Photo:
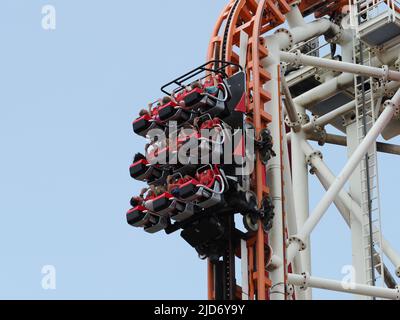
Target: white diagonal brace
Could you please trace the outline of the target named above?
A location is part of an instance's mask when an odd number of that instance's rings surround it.
[[[351,213],[353,219],[357,219],[361,224],[362,218],[362,211],[359,204],[344,190],[341,190],[336,198],[337,202],[336,204],[347,224],[349,224]],[[311,163],[318,178],[327,190],[332,185],[336,178],[332,172],[320,157],[311,157]],[[388,258],[395,268],[396,274],[400,278],[400,256],[386,239],[381,234],[382,241],[381,243],[383,252]],[[304,141],[302,144],[303,152],[308,156],[316,152],[308,142]]]
[[[323,216],[338,194],[342,189],[359,163],[365,155],[372,144],[376,142],[376,140],[382,131],[393,117],[400,104],[400,91],[399,89],[393,98],[385,103],[385,109],[369,132],[350,158],[340,174],[339,175],[314,210],[310,217],[297,235],[293,236],[289,239],[289,244],[287,252],[288,260],[291,263],[298,252],[305,249],[305,241],[315,227]]]

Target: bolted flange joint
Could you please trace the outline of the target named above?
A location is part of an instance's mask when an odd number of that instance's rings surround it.
[[[298,119],[298,120],[294,122],[290,121],[289,117],[287,115],[285,118],[285,123],[288,127],[292,128],[301,126],[301,120],[299,116]]]
[[[295,290],[294,289],[294,285],[286,284],[286,294],[289,299],[292,295],[293,295]]]
[[[384,108],[385,108],[389,107],[394,109],[394,117],[398,118],[400,115],[400,107],[395,105],[391,100],[387,100],[384,104]]]
[[[395,68],[400,71],[400,58],[396,60],[395,64]]]
[[[301,125],[303,126],[310,122],[310,120],[309,116],[305,113],[298,113],[298,117]]]
[[[303,283],[300,287],[301,290],[306,291],[308,289],[308,285],[310,277],[310,274],[308,272],[304,272],[301,274],[303,278]]]
[[[284,33],[288,35],[289,40],[289,44],[286,48],[282,48],[282,51],[290,51],[293,47],[294,42],[292,33],[288,30],[284,28],[279,28],[274,34]]]
[[[382,66],[383,74],[381,78],[383,82],[384,83],[388,82],[389,76],[389,72],[390,70],[388,66],[387,65],[383,65],[385,66]]]
[[[295,235],[293,236],[291,236],[288,240],[289,244],[296,243],[299,245],[299,251],[304,251],[307,247],[305,243],[299,236]]]
[[[317,135],[318,139],[318,143],[321,147],[322,146],[325,144],[327,135],[325,128],[317,124],[318,116],[314,116],[311,122],[313,129],[313,133]]]
[[[311,174],[315,174],[315,166],[313,164],[313,160],[317,158],[323,159],[323,155],[320,151],[316,150],[315,150],[306,157],[306,161],[309,166],[311,167],[310,172]]]
[[[296,50],[294,54],[295,54],[295,56],[294,60],[292,64],[295,67],[300,67],[301,65],[301,58],[302,54],[300,50]]]
[[[339,42],[343,35],[343,29],[340,29],[335,35],[331,37],[327,37],[325,36],[326,43],[327,42],[331,44],[335,44]]]

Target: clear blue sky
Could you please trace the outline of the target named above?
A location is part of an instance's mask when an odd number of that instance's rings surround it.
[[[206,298],[206,265],[177,234],[167,237],[163,233],[151,236],[127,226],[125,219],[130,197],[141,189],[142,185],[130,179],[128,169],[132,156],[143,148],[144,141],[132,133],[131,122],[140,108],[159,96],[159,87],[173,77],[203,62],[212,28],[226,0],[170,0],[166,1],[98,0],[1,0],[0,5],[0,136],[1,146],[0,169],[0,298],[37,299],[200,299]],[[337,213],[331,209],[313,236],[319,241],[313,247],[315,275],[339,279],[342,265],[351,263],[349,233]],[[395,168],[397,158],[385,158],[382,172],[390,181],[383,186],[385,193],[385,229],[388,239],[400,250],[397,234],[399,220],[395,199],[399,171],[389,172],[389,168]],[[41,288],[41,268],[45,265],[55,265],[57,272],[57,290],[46,291]],[[41,26],[41,7],[46,4],[54,5],[57,13],[56,31],[44,31]],[[335,158],[338,148],[325,156],[337,172],[344,163]],[[316,296],[322,298],[343,296],[316,292]],[[316,195],[321,194],[317,183],[311,188]]]

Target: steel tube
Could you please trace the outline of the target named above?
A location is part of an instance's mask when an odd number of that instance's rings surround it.
[[[286,134],[283,134],[283,149],[284,179],[285,182],[283,187],[285,198],[284,196],[285,214],[286,212],[288,230],[289,234],[296,234],[298,229],[298,224],[297,213],[294,206],[294,198],[292,178],[291,170],[291,166],[289,156],[290,156],[289,151],[288,143]],[[294,260],[293,269],[292,269],[294,273],[301,273],[305,271],[304,263],[302,255],[297,255]],[[295,287],[295,292],[297,300],[307,300],[306,292],[302,291]]]
[[[310,56],[299,53],[290,53],[282,51],[281,50],[280,55],[282,61],[290,63],[305,64],[303,65],[318,67],[338,71],[355,74],[363,75],[369,77],[382,78],[387,80],[400,81],[400,72],[373,67],[344,62],[328,59]]]
[[[352,101],[322,116],[317,118],[314,122],[314,123],[311,122],[302,127],[307,132],[312,131],[314,127],[314,125],[318,126],[323,127],[339,116],[340,116],[350,111],[355,108],[355,103],[356,102]]]
[[[282,75],[281,79],[281,83],[284,95],[285,95],[285,105],[287,113],[287,115],[290,121],[293,125],[293,131],[298,132],[301,130],[301,123],[299,122],[299,118],[297,110],[293,100],[292,97],[290,90],[286,81],[285,77]]]
[[[379,142],[377,142],[377,151],[383,153],[391,154],[396,155],[400,155],[400,146],[398,145]],[[326,143],[340,146],[347,146],[347,141],[345,136],[343,136],[332,134],[327,134],[326,137],[325,141]],[[319,141],[319,137],[317,135],[313,134],[307,134],[307,139],[313,141]]]
[[[283,206],[283,188],[282,183],[283,179],[282,156],[282,146],[281,142],[283,123],[283,117],[281,107],[280,82],[280,77],[281,73],[279,61],[279,49],[277,42],[272,41],[267,44],[271,54],[268,58],[263,61],[263,66],[271,75],[271,80],[265,85],[264,89],[271,93],[271,100],[265,104],[265,110],[270,112],[274,120],[270,125],[270,129],[274,144],[273,148],[277,156],[271,159],[266,167],[266,174],[269,187],[271,191],[271,196],[275,210],[275,214],[273,220],[273,227],[269,234],[270,244],[274,253],[282,258],[285,254],[284,249],[284,231]],[[271,300],[285,300],[285,267],[283,264],[269,274],[275,291],[270,296]],[[263,230],[262,225],[259,229]],[[260,245],[264,246],[264,242]]]
[[[391,154],[396,155],[400,155],[400,146],[398,145],[379,142],[377,142],[377,151],[383,153]],[[325,139],[325,143],[341,146],[347,146],[347,140],[345,136],[336,135],[334,134],[327,134]],[[316,141],[316,142],[320,141],[320,137],[317,135],[312,133],[308,133],[307,136],[307,140]],[[287,137],[288,141],[292,141],[292,134],[288,132]]]
[[[286,14],[286,18],[289,26],[292,30],[293,29],[297,27],[304,27],[306,24],[303,16],[297,4],[295,5],[291,5],[291,10]]]
[[[371,286],[367,285],[353,283],[349,283],[314,277],[308,276],[306,275],[288,274],[288,281],[290,284],[307,288],[310,287],[335,291],[356,294],[393,300],[400,300],[400,292],[399,288],[395,289],[391,289]]]
[[[316,104],[334,95],[339,91],[346,89],[354,83],[354,76],[350,74],[342,74],[337,77],[333,78],[310,90],[300,95],[293,99],[295,104],[301,106],[306,107],[310,110]]]
[[[291,22],[292,26],[297,25],[289,30],[280,29],[274,34],[266,37],[266,43],[270,43],[272,41],[278,44],[280,50],[285,49],[291,49],[295,45],[301,42],[309,40],[315,37],[325,35],[329,30],[332,35],[334,35],[340,32],[340,28],[335,24],[327,19],[323,18],[306,24],[301,23],[299,17],[294,15],[289,15]],[[278,56],[279,58],[279,51]]]
[[[301,147],[302,141],[305,141],[305,136],[304,132],[296,133],[292,132],[292,150],[291,148],[292,156],[292,170],[293,188],[294,202],[296,214],[296,218],[298,222],[298,227],[301,231],[309,217],[309,197],[308,174],[308,170],[306,161],[306,157]],[[307,248],[299,254],[302,260],[304,269],[302,272],[311,272],[311,254],[310,239],[308,236],[305,240]],[[311,290],[307,290],[306,294],[306,298],[310,300],[312,296]]]

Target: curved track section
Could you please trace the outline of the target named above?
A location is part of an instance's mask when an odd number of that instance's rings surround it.
[[[258,137],[262,129],[266,129],[273,119],[270,114],[265,110],[264,106],[271,98],[271,93],[264,89],[265,84],[271,79],[270,74],[261,66],[261,61],[269,55],[268,50],[261,36],[270,30],[284,23],[286,13],[290,11],[290,5],[284,0],[273,1],[269,0],[262,0],[258,2],[254,0],[233,0],[224,9],[215,26],[208,50],[207,60],[218,59],[237,63],[241,61],[238,50],[246,53],[247,97],[247,113],[248,121],[253,124]],[[265,249],[267,245],[266,234],[261,226],[256,235],[247,241],[249,261],[248,269],[249,273],[249,300],[255,297],[259,300],[266,300],[270,283],[265,272]],[[270,194],[266,186],[265,167],[257,153],[256,169],[252,179],[252,189],[257,195],[259,201]],[[213,268],[209,262],[208,275],[208,282],[209,286],[208,295],[210,300],[215,297]],[[230,75],[236,71],[230,67],[226,72]],[[248,43],[240,43],[242,39],[248,39]]]

